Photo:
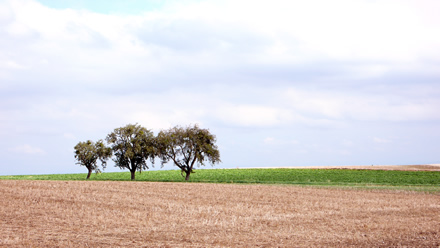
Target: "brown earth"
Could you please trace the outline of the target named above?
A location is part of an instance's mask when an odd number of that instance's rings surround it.
[[[402,191],[385,191],[332,189],[292,186],[216,184],[182,183],[120,182],[88,181],[22,181],[0,180],[0,247],[440,247],[440,195]]]
[[[327,169],[355,169],[366,170],[364,169],[371,170],[391,170],[412,171],[440,171],[440,164],[426,164],[424,165],[379,165],[361,166],[357,165],[351,166],[321,166],[299,167],[276,167],[279,168],[290,168],[294,169],[295,168],[300,169],[298,168],[304,169],[304,168],[308,169],[312,168]],[[273,168],[271,167],[266,167],[269,168]]]

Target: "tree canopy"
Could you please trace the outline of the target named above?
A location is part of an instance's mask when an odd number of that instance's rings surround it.
[[[93,170],[97,173],[101,171],[97,163],[98,159],[99,159],[104,170],[106,166],[106,161],[111,157],[112,153],[111,149],[105,146],[102,140],[97,141],[96,143],[90,140],[85,141],[87,142],[80,142],[74,147],[75,157],[76,161],[77,159],[77,164],[84,166],[88,169],[87,179],[89,179],[91,174]]]
[[[170,129],[161,131],[156,138],[156,145],[158,149],[158,155],[161,159],[162,166],[171,160],[177,167],[181,169],[182,177],[185,172],[185,180],[189,180],[190,174],[194,172],[194,165],[200,166],[204,166],[206,160],[213,165],[217,163],[221,162],[219,150],[215,144],[216,140],[215,135],[211,134],[208,129],[202,129],[197,125],[185,127],[176,126]]]
[[[79,161],[76,163],[86,166],[89,171],[87,178],[88,180],[92,170],[100,172],[96,161],[101,159],[103,170],[106,166],[106,160],[113,156],[114,166],[123,169],[128,169],[131,173],[131,180],[135,180],[135,175],[136,171],[142,172],[142,170],[150,169],[147,163],[149,159],[154,167],[155,158],[160,157],[162,167],[169,162],[173,162],[181,171],[182,176],[184,176],[185,180],[189,180],[190,174],[194,172],[194,167],[204,166],[206,162],[214,165],[221,162],[220,157],[220,153],[216,144],[216,136],[210,133],[208,129],[203,129],[196,125],[191,125],[186,127],[176,126],[167,130],[163,130],[155,137],[151,131],[137,124],[128,124],[126,126],[114,129],[106,138],[109,147],[105,146],[102,139],[95,143],[89,140],[85,142],[79,142],[75,147],[75,158]]]
[[[122,169],[127,168],[131,173],[131,179],[135,181],[135,172],[144,170],[149,168],[147,164],[147,160],[150,159],[151,163],[154,164],[154,158],[156,154],[156,150],[154,144],[154,136],[151,131],[137,124],[129,124],[124,127],[117,128],[107,136],[106,140],[110,145],[115,157],[113,160],[115,162],[115,166]]]

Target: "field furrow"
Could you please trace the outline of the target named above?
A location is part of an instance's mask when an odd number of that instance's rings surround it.
[[[440,246],[440,195],[403,191],[388,191],[331,189],[291,186],[184,183],[81,181],[62,181],[0,180],[0,247],[212,247],[390,247],[436,247]]]

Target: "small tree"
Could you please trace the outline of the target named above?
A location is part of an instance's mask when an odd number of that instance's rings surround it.
[[[115,129],[113,132],[108,135],[106,139],[114,153],[115,156],[114,160],[115,166],[122,169],[127,168],[131,173],[131,180],[135,180],[135,174],[136,170],[141,171],[149,168],[147,164],[147,160],[150,159],[153,165],[155,155],[154,138],[153,133],[147,129],[137,124],[128,124],[127,126]]]
[[[97,173],[101,171],[100,170],[97,163],[98,159],[101,161],[101,164],[104,170],[106,166],[106,161],[110,158],[112,154],[111,149],[105,146],[102,139],[95,143],[90,140],[85,141],[87,142],[79,142],[74,148],[75,155],[75,159],[79,162],[76,163],[85,166],[88,170],[88,174],[86,179],[89,179],[93,170]]]
[[[215,135],[211,134],[208,130],[199,128],[198,125],[194,125],[185,128],[177,126],[168,130],[161,131],[156,138],[159,157],[161,158],[162,166],[171,160],[175,165],[181,169],[181,174],[185,173],[185,181],[189,180],[190,174],[194,172],[194,166],[195,164],[204,166],[205,160],[209,161],[212,165],[221,162],[219,150],[215,144],[216,140]]]

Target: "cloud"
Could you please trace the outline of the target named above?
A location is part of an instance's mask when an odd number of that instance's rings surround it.
[[[349,120],[372,121],[420,121],[439,120],[440,116],[437,114],[437,107],[440,106],[440,102],[436,97],[432,97],[421,99],[415,96],[414,92],[410,93],[400,92],[401,87],[396,87],[394,91],[390,89],[390,91],[383,92],[379,95],[362,93],[347,90],[341,91],[329,91],[323,90],[317,91],[299,90],[291,88],[284,93],[286,101],[292,108],[302,115],[307,116],[314,116],[320,118],[328,118],[334,120]]]
[[[268,137],[264,139],[264,143],[269,144],[273,144],[275,141],[276,140],[272,137]]]
[[[429,59],[439,60],[434,51],[439,50],[436,33],[432,29],[433,16],[429,21],[420,18],[407,6],[389,0],[386,5],[368,1],[338,1],[330,3],[323,1],[278,1],[269,5],[262,1],[221,1],[193,2],[187,5],[177,4],[160,11],[146,12],[142,15],[112,15],[72,9],[55,10],[30,0],[6,1],[4,14],[6,33],[3,40],[9,51],[6,60],[9,66],[15,65],[26,69],[27,73],[7,72],[12,78],[33,81],[37,78],[45,78],[37,84],[53,89],[83,87],[119,91],[124,90],[123,83],[128,87],[157,88],[172,87],[197,77],[207,83],[218,82],[233,86],[239,78],[250,84],[266,84],[269,79],[273,85],[281,83],[308,83],[315,84],[329,79],[336,81],[379,77],[391,72],[413,70],[418,67],[427,69],[423,62]],[[439,66],[434,64],[429,71],[436,72]],[[419,6],[417,10],[424,11],[427,6]],[[246,9],[246,18],[242,17]],[[229,13],[226,20],[224,13]]]
[[[275,0],[269,4],[265,1],[168,1],[151,9],[128,11],[129,2],[124,8],[127,12],[98,11],[99,5],[73,5],[60,9],[51,8],[35,0],[5,0],[0,3],[0,140],[15,140],[15,149],[33,151],[20,144],[39,144],[47,150],[61,147],[67,151],[79,140],[104,138],[109,131],[129,123],[138,123],[156,131],[175,125],[198,124],[215,130],[225,150],[225,166],[240,161],[247,164],[250,157],[260,153],[266,163],[276,154],[290,153],[291,140],[299,142],[308,153],[294,163],[342,162],[329,151],[345,153],[360,160],[374,155],[361,153],[370,150],[365,144],[371,144],[372,137],[405,137],[410,132],[420,144],[435,146],[433,133],[438,133],[440,94],[438,83],[440,79],[440,19],[435,10],[440,7],[437,1],[416,1],[323,0],[301,1]],[[71,152],[59,158],[69,164],[72,158]],[[388,155],[401,157],[402,149]],[[5,152],[10,145],[0,141]],[[269,145],[277,148],[262,152]],[[292,163],[280,159],[276,163]],[[263,163],[256,157],[254,163]],[[310,144],[322,144],[316,148]]]
[[[376,137],[374,137],[373,140],[375,143],[384,144],[393,142],[391,140],[387,139],[380,138]]]
[[[17,146],[13,148],[9,149],[11,151],[15,153],[31,155],[42,155],[46,154],[46,152],[40,148],[26,144],[25,145]]]
[[[244,126],[255,126],[259,127],[270,126],[278,125],[286,121],[288,121],[292,118],[289,111],[277,108],[269,107],[265,106],[247,105],[240,105],[236,106],[221,106],[215,114],[218,118],[228,124]]]
[[[63,134],[64,138],[72,140],[77,140],[77,138],[74,134],[70,133],[65,133]]]
[[[345,139],[342,141],[343,146],[350,147],[352,147],[354,145],[353,141]]]
[[[266,137],[263,141],[264,144],[269,145],[286,146],[290,146],[297,145],[300,143],[296,140],[287,140],[282,138]]]

